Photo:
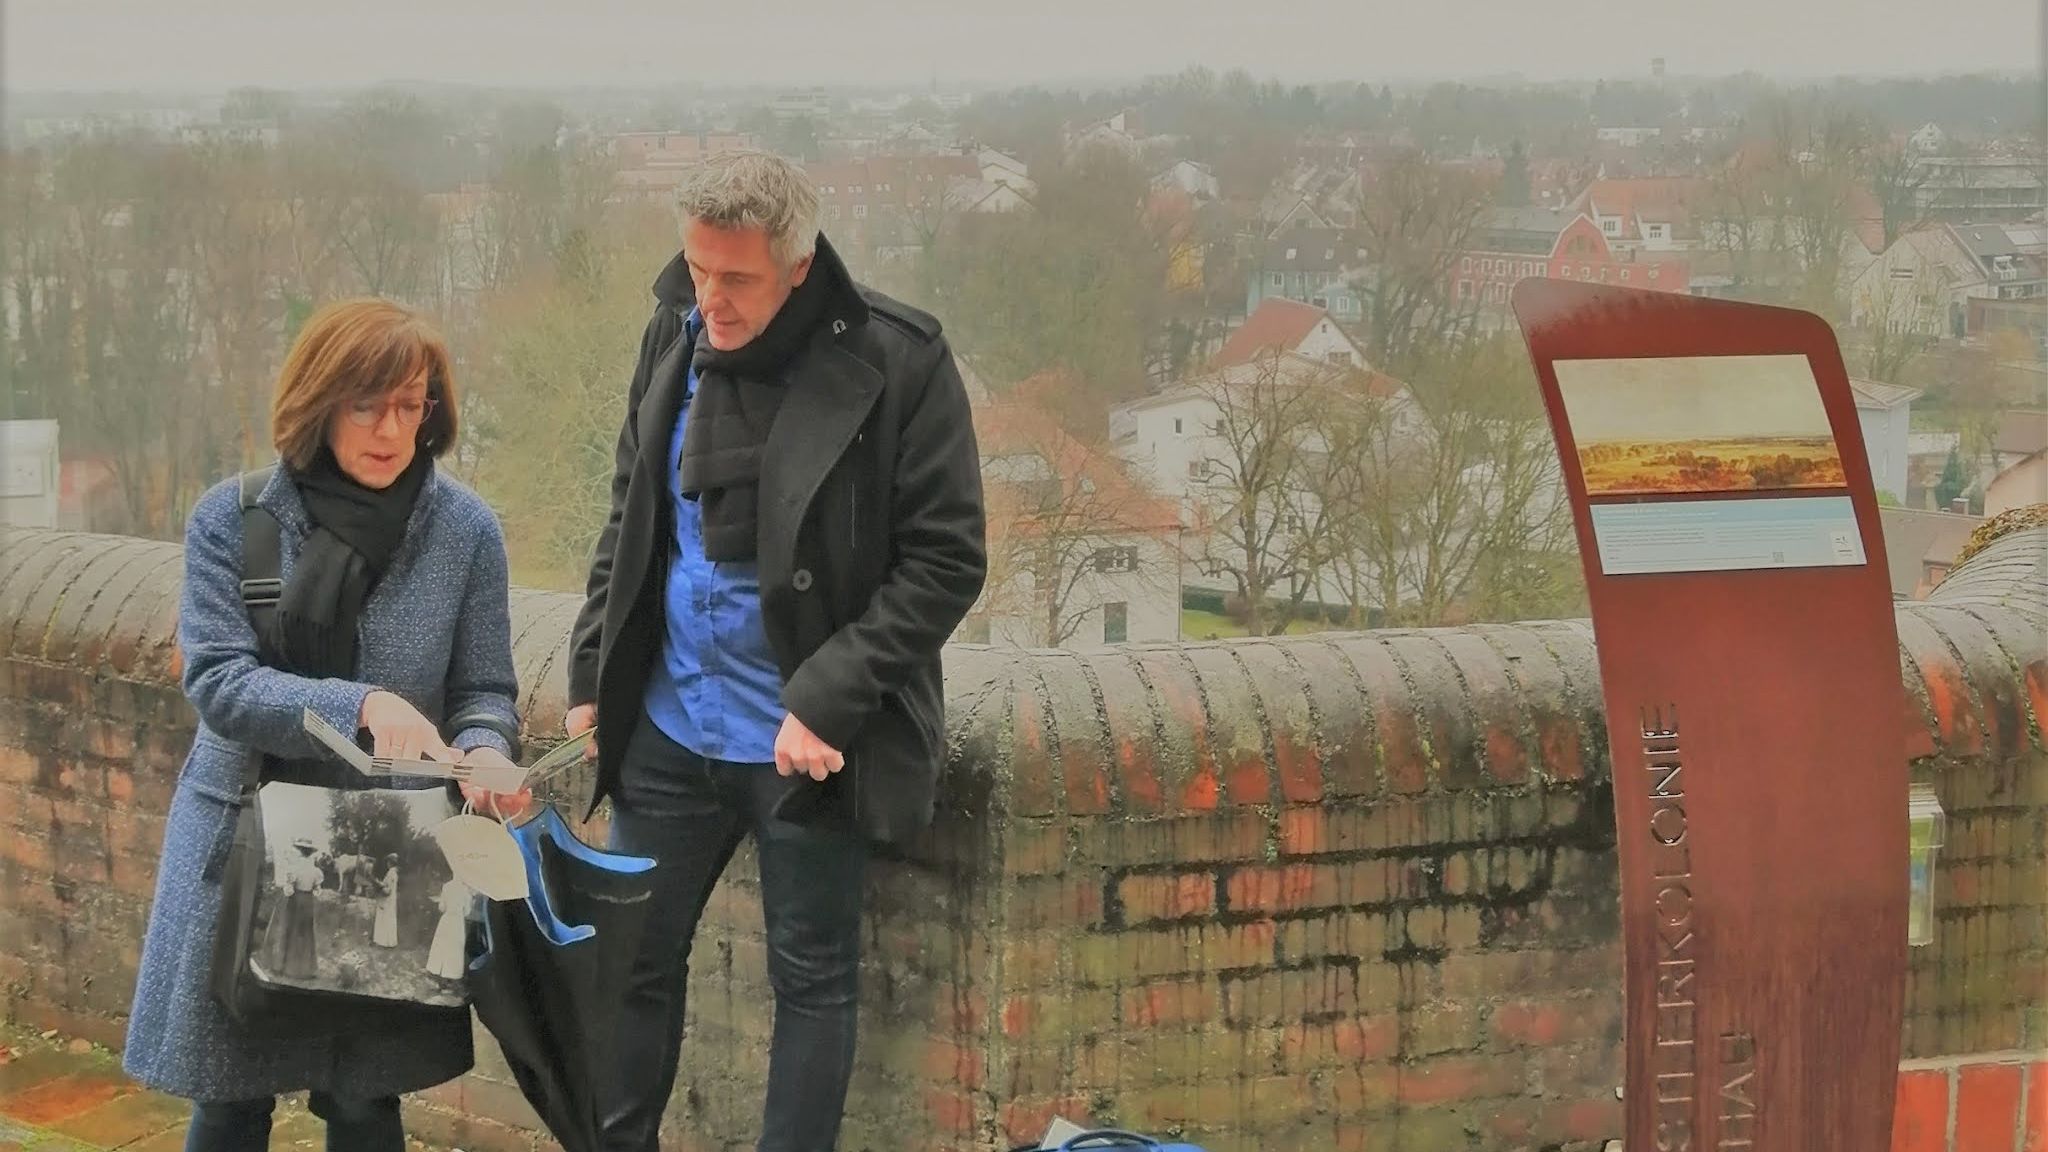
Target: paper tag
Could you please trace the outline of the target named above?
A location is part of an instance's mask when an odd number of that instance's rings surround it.
[[[473,765],[467,767],[466,782],[476,790],[493,794],[510,795],[520,792],[523,788],[528,775],[528,769],[515,765]]]
[[[373,770],[371,757],[311,709],[302,709],[302,727],[337,756],[364,774],[370,774]]]
[[[1039,1147],[1042,1150],[1057,1150],[1073,1138],[1084,1134],[1087,1130],[1059,1116],[1053,1116]]]
[[[597,735],[594,727],[562,742],[534,761],[529,770],[536,782],[543,780],[571,766],[582,763],[588,749]]]
[[[362,751],[353,740],[339,732],[310,708],[302,711],[302,726],[333,753],[366,776],[397,775],[441,779],[457,779],[461,774],[454,763],[424,759],[398,759],[372,756]]]
[[[497,821],[473,814],[463,814],[451,818],[436,827],[433,834],[458,880],[491,900],[502,901],[526,898],[529,892],[525,858],[509,831]]]

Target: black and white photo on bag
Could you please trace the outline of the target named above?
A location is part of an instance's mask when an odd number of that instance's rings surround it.
[[[476,895],[455,878],[433,835],[434,828],[458,812],[444,788],[329,789],[274,781],[259,789],[256,804],[262,839],[259,899],[249,965],[253,975],[266,984],[449,1007],[465,1004],[463,982],[471,925],[480,921]]]

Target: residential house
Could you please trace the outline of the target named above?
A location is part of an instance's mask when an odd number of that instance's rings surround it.
[[[1998,473],[1985,488],[1983,509],[1986,516],[1994,516],[2013,509],[2048,503],[2048,447],[2021,458]]]
[[[1154,189],[1176,189],[1199,201],[1210,201],[1220,198],[1220,184],[1208,165],[1183,159],[1177,162],[1153,178]]]
[[[881,155],[858,159],[833,160],[807,165],[806,170],[819,193],[821,226],[833,235],[835,244],[848,251],[915,246],[920,228],[934,225],[934,217],[958,205],[955,186],[979,184],[983,170],[976,156],[953,153],[941,155]],[[974,203],[984,206],[995,193],[984,192]]]
[[[1264,300],[1275,298],[1294,300],[1327,310],[1342,323],[1356,323],[1364,317],[1364,301],[1358,282],[1366,270],[1368,255],[1358,231],[1314,226],[1304,223],[1283,230],[1260,242],[1248,274],[1246,315],[1253,313]]]
[[[2048,449],[2048,413],[2040,410],[2013,410],[2003,414],[1993,436],[1991,470],[1993,475],[2003,472]]]
[[[1142,122],[1140,114],[1134,109],[1124,109],[1105,119],[1087,125],[1070,135],[1069,149],[1078,150],[1093,147],[1106,147],[1125,154],[1135,156],[1141,148]]]
[[[1003,181],[991,181],[984,179],[964,179],[955,182],[946,190],[943,202],[947,211],[957,213],[1008,213],[1026,210],[1031,207],[1031,200],[1028,193]]]
[[[1592,182],[1569,207],[1592,218],[1613,250],[1661,252],[1697,249],[1702,238],[1689,207],[1705,194],[1705,182],[1692,176],[1636,179],[1603,179]]]
[[[976,161],[980,167],[982,179],[990,183],[1004,183],[1028,196],[1037,188],[1029,175],[1028,167],[1025,162],[1011,155],[992,148],[981,148],[976,153]]]
[[[1950,223],[2016,222],[2030,219],[2042,210],[2048,190],[2043,183],[2043,166],[2037,156],[2012,154],[1975,156],[1926,156],[1916,162],[1921,179],[1915,191],[1917,213],[1924,219]]]
[[[1852,325],[1883,325],[1889,330],[1938,337],[1960,338],[1978,334],[1989,321],[1983,305],[2036,301],[2048,295],[2048,229],[2037,225],[1962,225],[1934,224],[1904,234],[1856,277],[1850,291]]]
[[[1027,399],[1036,391],[1027,380],[1010,399],[977,405],[974,414],[988,514],[989,580],[957,636],[964,641],[1028,647],[1091,648],[1106,644],[1178,640],[1181,603],[1181,519],[1177,503],[1153,493],[1121,458],[1068,434],[1052,411]]]
[[[1231,449],[1226,418],[1249,419],[1263,388],[1332,388],[1386,405],[1398,429],[1413,418],[1413,398],[1403,384],[1367,368],[1346,369],[1325,360],[1290,352],[1266,352],[1252,359],[1219,364],[1202,378],[1111,409],[1109,425],[1111,445],[1150,489],[1179,502],[1183,522],[1184,590],[1214,600],[1235,592],[1233,580],[1216,561],[1232,551],[1230,536],[1218,523],[1232,497],[1219,488],[1219,478],[1229,474]],[[1288,522],[1270,525],[1273,554],[1285,553],[1292,535],[1304,532],[1313,516],[1313,496],[1296,492]],[[1303,578],[1316,581],[1310,599],[1334,605],[1344,599],[1331,573],[1306,573]],[[1306,421],[1289,434],[1301,436],[1300,450],[1309,456],[1324,450],[1320,430]],[[1247,434],[1254,440],[1279,434],[1268,428]],[[1268,536],[1268,525],[1256,530]]]
[[[621,192],[656,200],[672,197],[688,168],[716,153],[757,146],[755,138],[748,133],[698,130],[617,133],[607,138],[606,149],[616,162],[615,184]]]
[[[1325,308],[1277,297],[1264,300],[1228,338],[1212,362],[1215,369],[1233,368],[1248,364],[1261,356],[1293,354],[1309,360],[1341,366],[1367,366],[1363,347],[1340,327]]]
[[[1688,292],[1688,269],[1684,258],[1643,259],[1640,253],[1616,254],[1600,226],[1583,211],[1536,208],[1496,208],[1473,239],[1471,250],[1460,255],[1450,271],[1452,299],[1473,302],[1504,314],[1513,284],[1524,278],[1570,279],[1669,292]]]
[[[1985,518],[1960,512],[1885,507],[1878,510],[1893,596],[1903,599],[1922,599],[1945,579],[1959,552]]]
[[[1166,283],[1170,292],[1199,295],[1205,287],[1208,252],[1206,239],[1198,226],[1200,208],[1194,197],[1176,187],[1155,185],[1147,197],[1145,218],[1148,228],[1157,229],[1168,249]]]
[[[1886,492],[1903,502],[1909,490],[1911,405],[1923,394],[1918,389],[1853,378],[1850,382],[1874,488],[1880,492]]]

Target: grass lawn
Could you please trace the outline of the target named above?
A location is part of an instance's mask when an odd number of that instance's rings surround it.
[[[1245,629],[1224,615],[1195,609],[1183,609],[1181,623],[1182,639],[1192,641],[1240,637],[1247,636]],[[1285,629],[1288,635],[1299,635],[1329,630],[1333,626],[1321,621],[1296,619]]]

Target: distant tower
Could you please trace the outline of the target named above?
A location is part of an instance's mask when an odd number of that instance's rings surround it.
[[[1666,63],[1665,58],[1660,56],[1652,59],[1651,64],[1651,73],[1653,78],[1660,80],[1666,76]]]

